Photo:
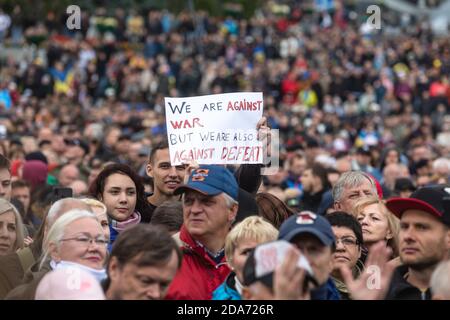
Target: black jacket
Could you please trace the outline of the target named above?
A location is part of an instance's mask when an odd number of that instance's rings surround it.
[[[315,194],[311,194],[307,192],[304,192],[300,202],[300,210],[303,211],[310,211],[316,213],[317,213],[322,200],[322,197],[325,192],[329,190],[327,189],[323,189]]]
[[[408,271],[408,266],[400,266],[396,268],[393,276],[388,293],[386,297],[387,300],[431,300],[431,292],[429,288],[424,292],[423,292],[408,282],[405,277]]]

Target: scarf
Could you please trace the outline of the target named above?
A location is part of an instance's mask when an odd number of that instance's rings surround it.
[[[105,279],[107,278],[107,276],[106,269],[96,269],[89,267],[76,263],[68,261],[64,261],[64,260],[57,263],[53,259],[50,263],[50,265],[54,271],[55,270],[64,268],[73,269],[71,270],[76,269],[82,270],[88,273],[94,277],[99,283]]]
[[[141,220],[141,216],[139,212],[135,211],[134,211],[130,217],[127,220],[123,221],[117,221],[113,219],[111,219],[111,227],[116,231],[119,233],[132,226],[139,224]]]

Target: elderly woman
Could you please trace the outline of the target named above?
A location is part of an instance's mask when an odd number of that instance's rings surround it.
[[[213,293],[212,300],[241,300],[243,277],[243,271],[246,260],[250,252],[259,244],[275,240],[278,235],[278,231],[272,224],[257,216],[251,216],[234,226],[226,238],[225,245],[225,255],[228,263],[232,271],[225,281]]]
[[[22,248],[24,244],[24,226],[20,214],[14,206],[8,201],[0,197],[0,255],[5,255],[13,252],[20,248]]]
[[[70,268],[71,272],[76,272],[75,270],[84,270],[100,281],[106,278],[106,272],[104,268],[105,262],[107,255],[107,241],[104,235],[102,228],[95,215],[91,212],[83,210],[75,209],[66,213],[57,219],[50,229],[43,246],[43,253],[40,260],[39,271],[27,274],[25,278],[25,284],[17,287],[9,293],[6,299],[13,299],[32,300],[35,296],[36,289],[40,281],[49,271],[64,268]]]

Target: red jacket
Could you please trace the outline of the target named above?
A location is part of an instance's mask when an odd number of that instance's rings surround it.
[[[210,300],[213,292],[218,286],[222,284],[230,272],[229,266],[225,263],[225,258],[218,264],[211,259],[203,248],[196,243],[183,225],[180,231],[180,240],[184,243],[181,247],[183,254],[183,258],[181,267],[170,286],[165,299],[172,300]]]

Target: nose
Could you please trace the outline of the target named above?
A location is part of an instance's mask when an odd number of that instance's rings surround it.
[[[121,192],[119,195],[119,200],[121,203],[125,202],[126,204],[127,200],[127,197],[125,192]]]
[[[410,243],[414,241],[414,232],[410,229],[412,228],[408,228],[400,231],[400,235],[403,240],[408,243]]]
[[[201,205],[201,202],[197,199],[195,199],[192,204],[191,209],[191,213],[200,213],[203,209]]]
[[[368,224],[368,217],[366,216],[364,216],[363,219],[362,219],[360,224],[362,225],[360,226],[367,226]]]
[[[102,246],[105,250],[106,248],[106,246],[103,246],[98,244],[93,240],[92,239],[89,243],[87,250],[90,254],[95,254],[102,258],[104,258],[104,254],[102,254]]]
[[[161,299],[161,289],[159,284],[157,283],[150,285],[146,291],[146,296],[150,299],[156,300],[157,299]]]
[[[340,239],[336,239],[336,251],[345,251],[345,247]]]
[[[4,226],[0,227],[0,238],[9,238],[9,234],[8,234],[6,225],[2,225]]]
[[[175,166],[171,166],[169,172],[169,176],[172,177],[177,177],[177,171]]]

